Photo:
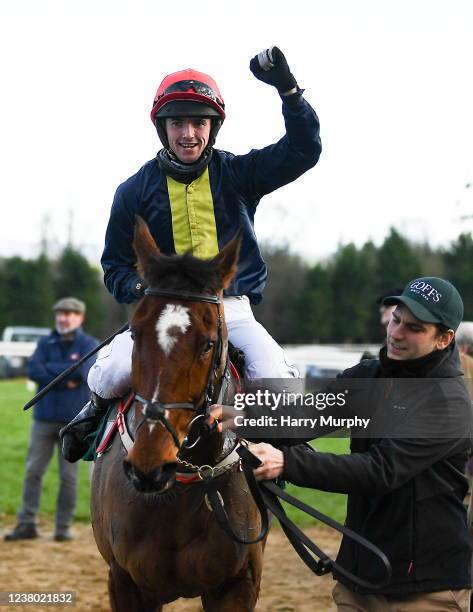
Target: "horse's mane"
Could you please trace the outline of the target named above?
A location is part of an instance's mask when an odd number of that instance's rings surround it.
[[[205,291],[216,293],[222,288],[222,281],[221,274],[218,262],[214,259],[206,260],[199,259],[188,253],[182,255],[173,255],[169,256],[161,254],[157,256],[153,256],[148,260],[145,271],[145,279],[151,286],[175,290],[187,290],[200,292]]]

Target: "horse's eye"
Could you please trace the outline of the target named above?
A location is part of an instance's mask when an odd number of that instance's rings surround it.
[[[135,338],[135,334],[133,329],[131,328],[130,327],[130,331],[131,339],[134,340]]]
[[[212,341],[208,341],[205,345],[202,351],[202,355],[205,355],[209,353],[213,348],[215,344],[216,343]]]

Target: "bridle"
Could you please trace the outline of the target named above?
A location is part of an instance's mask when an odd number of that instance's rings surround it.
[[[213,348],[212,361],[209,370],[205,390],[202,396],[196,403],[184,402],[164,403],[150,400],[139,394],[135,394],[135,399],[143,405],[142,413],[143,417],[136,427],[136,432],[146,422],[160,422],[171,435],[178,450],[194,448],[201,439],[216,429],[217,421],[210,425],[206,422],[210,412],[210,406],[214,403],[215,387],[218,376],[218,369],[223,355],[223,316],[220,309],[221,300],[217,294],[192,293],[184,291],[177,291],[164,290],[149,286],[144,292],[146,296],[166,298],[182,301],[216,304],[218,313],[217,332],[217,341]],[[176,431],[166,416],[166,412],[174,410],[187,410],[197,413],[189,425],[187,436],[181,444]],[[225,375],[228,366],[228,357],[227,357],[223,374],[220,383],[228,379]],[[225,390],[221,383],[219,398],[222,396]],[[219,399],[215,401],[219,404]]]

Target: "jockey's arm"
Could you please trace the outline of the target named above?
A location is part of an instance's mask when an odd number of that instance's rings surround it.
[[[105,246],[102,257],[101,262],[104,273],[104,281],[107,288],[119,303],[131,303],[137,301],[140,296],[142,280],[139,275],[136,268],[136,257],[132,248],[134,234],[135,216],[138,211],[138,201],[133,197],[134,191],[126,188],[128,181],[119,186],[115,194],[105,238]]]
[[[314,110],[299,91],[289,96],[282,96],[282,110],[286,129],[286,133],[278,142],[258,150],[252,150],[245,155],[236,155],[232,161],[233,178],[237,188],[253,199],[258,199],[282,186],[292,182],[317,163],[322,149],[320,134],[319,120]]]

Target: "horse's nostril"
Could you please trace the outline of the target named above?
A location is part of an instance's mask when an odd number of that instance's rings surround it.
[[[138,468],[129,460],[123,460],[123,466],[125,474],[127,478],[133,481],[137,480],[141,480],[144,476],[143,472]]]
[[[160,471],[161,468],[157,468],[149,472],[144,472],[129,460],[125,459],[123,462],[123,466],[125,473],[129,478],[143,480],[149,480],[152,473],[153,477],[156,471]]]
[[[126,458],[123,462],[123,468],[126,476],[137,490],[141,492],[156,492],[164,489],[171,479],[173,479],[175,475],[177,467],[177,463],[167,463],[146,472],[142,471],[129,460]]]
[[[161,471],[161,479],[166,481],[172,478],[174,478],[177,470],[177,463],[172,462],[174,463],[167,463],[162,466]]]
[[[124,460],[123,462],[123,466],[125,474],[127,477],[127,478],[131,479],[132,473],[133,468],[131,462],[128,460]]]

